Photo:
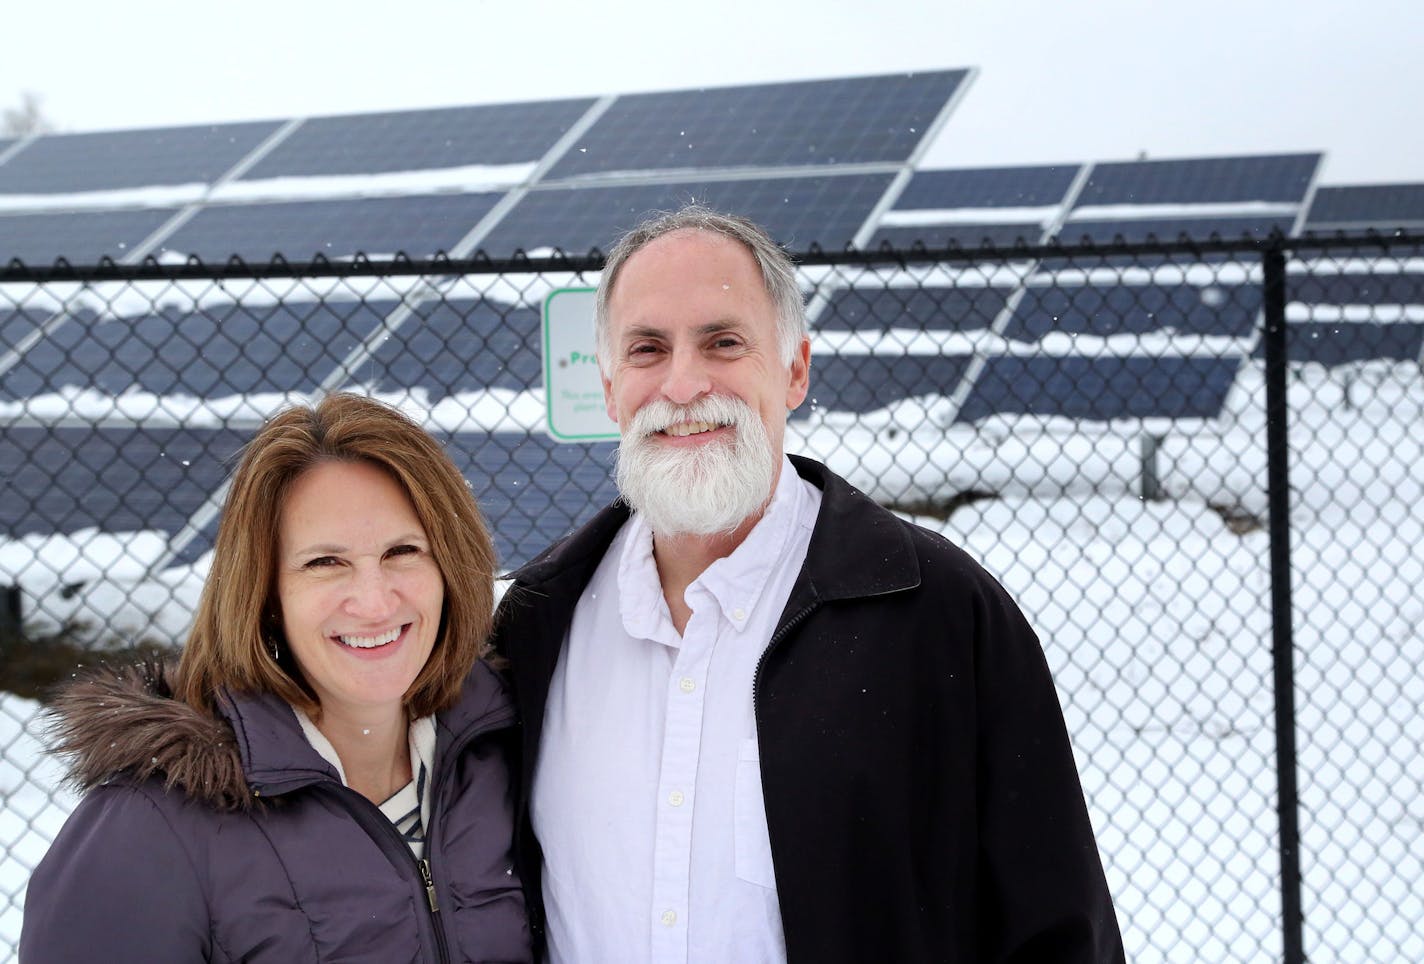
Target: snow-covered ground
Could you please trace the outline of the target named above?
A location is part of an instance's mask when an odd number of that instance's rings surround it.
[[[1221,418],[1208,424],[1128,422],[1094,426],[1032,419],[953,424],[942,399],[911,400],[859,418],[820,412],[788,432],[788,448],[821,458],[878,498],[921,513],[971,490],[985,497],[959,505],[947,520],[927,514],[916,518],[962,544],[1003,580],[1039,630],[1061,697],[1132,961],[1278,960],[1281,952],[1275,761],[1263,397],[1260,371],[1247,367]],[[1375,364],[1337,373],[1307,366],[1291,380],[1292,556],[1306,951],[1313,960],[1424,960],[1424,592],[1424,382],[1418,365]],[[35,704],[5,696],[0,702],[0,950],[18,937],[25,879],[72,804],[32,736]],[[57,572],[92,572],[119,561],[142,570],[153,535],[86,533],[0,545],[0,568],[39,560]],[[169,593],[191,598],[206,569],[166,570],[160,584],[115,573],[88,583],[78,602],[111,619],[115,609],[138,622],[164,611],[162,634],[182,636]],[[1160,501],[1141,501],[1143,435],[1155,438]],[[456,428],[417,397],[402,403],[434,427]]]

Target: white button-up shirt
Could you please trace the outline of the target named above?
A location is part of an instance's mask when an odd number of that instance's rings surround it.
[[[783,962],[785,953],[763,802],[752,698],[753,677],[805,557],[822,495],[784,459],[776,491],[762,518],[734,553],[713,563],[684,592],[692,615],[680,637],[672,624],[653,558],[651,532],[636,513],[615,538],[578,603],[549,691],[531,802],[532,821],[544,853],[543,892],[552,962]]]

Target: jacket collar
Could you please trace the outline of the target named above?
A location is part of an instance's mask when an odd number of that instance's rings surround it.
[[[822,501],[796,593],[808,588],[815,599],[826,601],[873,596],[913,588],[921,582],[918,561],[906,527],[898,518],[817,461],[792,454],[790,460],[800,476],[822,490]],[[587,582],[619,529],[629,519],[630,509],[620,499],[599,512],[585,525],[510,575],[516,583],[534,590],[572,576],[580,588]]]
[[[337,772],[309,743],[291,706],[273,693],[243,693],[224,691],[216,702],[219,711],[233,729],[243,770],[251,787],[264,795],[283,792],[320,780],[340,782]],[[512,723],[514,711],[501,681],[485,662],[478,662],[467,677],[458,703],[436,717],[436,769],[444,772],[448,754],[458,751],[469,738],[482,731]]]

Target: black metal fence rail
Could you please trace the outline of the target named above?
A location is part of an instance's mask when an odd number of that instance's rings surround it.
[[[1040,631],[1059,689],[1132,959],[1424,959],[1424,904],[1416,894],[1424,836],[1424,462],[1424,237],[1399,234],[1073,245],[804,252],[797,257],[813,326],[813,401],[792,417],[787,447],[823,459],[873,496],[962,542],[1008,585]],[[202,579],[225,475],[254,426],[284,402],[340,387],[375,392],[409,408],[445,441],[477,492],[507,563],[519,563],[609,499],[611,444],[555,445],[542,424],[539,309],[550,290],[595,283],[602,255],[370,261],[0,265],[0,642],[5,688],[26,697],[93,646],[176,644]],[[6,696],[0,706],[0,949],[16,940],[25,880],[71,803],[37,755],[31,702]]]

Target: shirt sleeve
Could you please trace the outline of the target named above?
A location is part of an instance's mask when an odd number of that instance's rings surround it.
[[[19,952],[21,964],[67,964],[74,961],[101,960],[114,964],[190,964],[211,959],[209,918],[200,879],[186,845],[160,805],[144,788],[105,786],[92,791],[81,801],[32,875],[27,890]]]

